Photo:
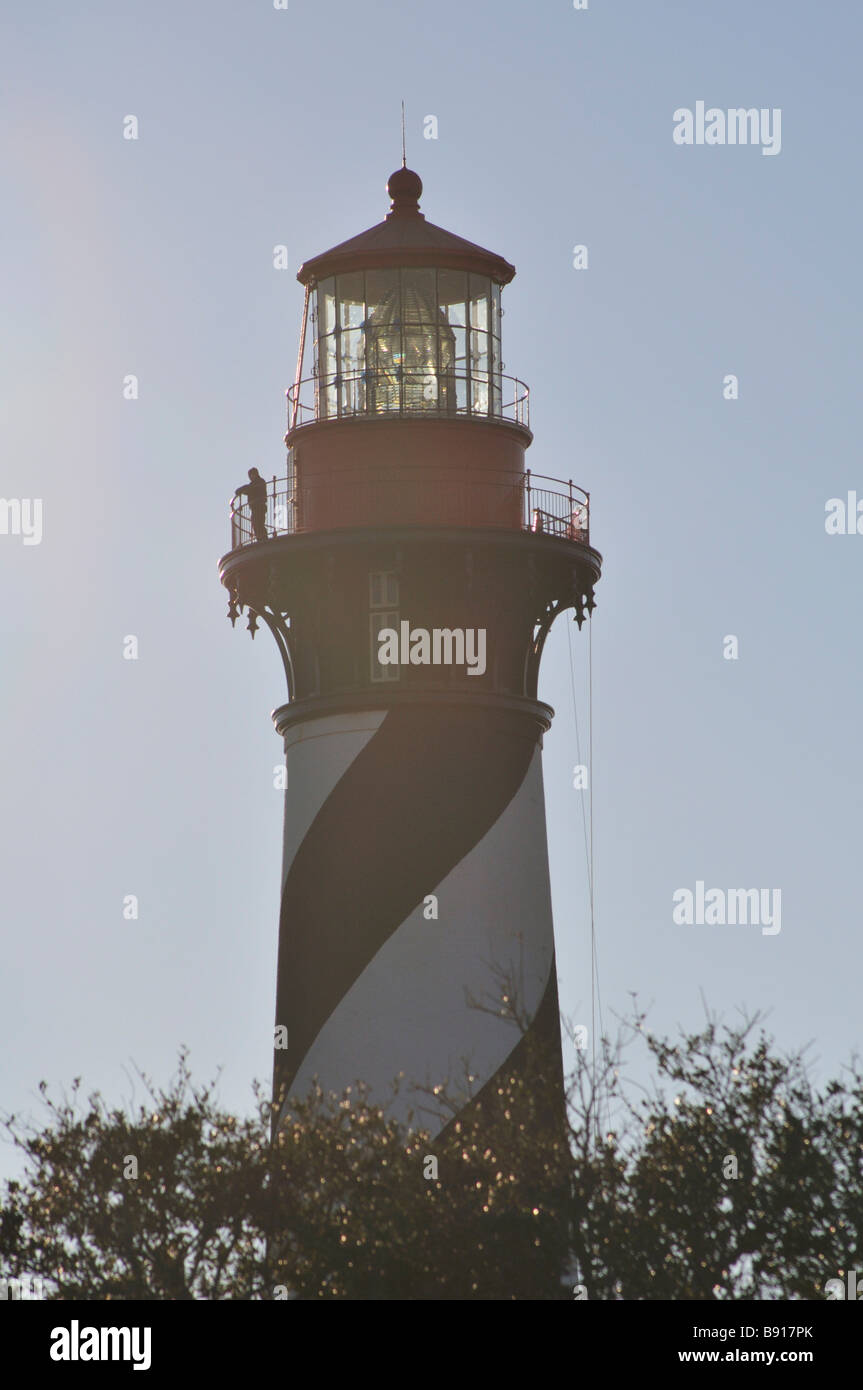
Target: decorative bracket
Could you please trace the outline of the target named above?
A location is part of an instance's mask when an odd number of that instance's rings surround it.
[[[258,607],[240,601],[238,587],[235,583],[229,591],[228,617],[234,628],[238,616],[247,608],[249,614],[247,628],[253,639],[258,628],[259,620],[265,623],[273,635],[281,657],[286,679],[289,703],[294,697],[296,688],[292,655],[290,629],[286,616],[265,605]]]

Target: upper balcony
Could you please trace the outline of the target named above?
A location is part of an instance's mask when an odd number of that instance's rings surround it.
[[[406,416],[422,420],[464,418],[505,421],[529,431],[529,389],[522,381],[499,373],[450,370],[439,371],[429,368],[414,370],[398,366],[386,371],[356,370],[306,378],[288,390],[288,441],[294,430],[319,421],[340,419],[377,420]]]

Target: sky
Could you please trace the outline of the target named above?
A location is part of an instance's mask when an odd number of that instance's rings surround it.
[[[583,756],[592,702],[595,924],[603,1021],[612,1032],[637,996],[658,1032],[700,1026],[706,1004],[729,1021],[760,1008],[783,1050],[809,1044],[816,1077],[836,1074],[860,1040],[861,643],[859,612],[863,535],[826,533],[826,504],[863,487],[859,456],[859,64],[863,17],[851,1],[728,0],[722,5],[624,0],[454,3],[225,0],[44,6],[6,0],[0,35],[0,167],[2,171],[2,498],[41,500],[41,537],[0,533],[2,973],[0,977],[0,1109],[39,1115],[37,1083],[82,1081],[117,1102],[143,1095],[135,1067],[167,1083],[183,1043],[200,1080],[222,1069],[221,1100],[239,1111],[251,1106],[251,1078],[271,1075],[283,793],[273,787],[281,750],[269,713],[286,698],[276,644],[229,625],[216,565],[229,546],[228,499],[253,465],[267,476],[284,471],[285,389],[293,379],[302,306],[301,262],[383,218],[386,181],[401,159],[400,102],[405,99],[408,164],[422,175],[427,218],[506,257],[518,272],[504,292],[504,362],[531,387],[532,471],[574,481],[592,493],[592,541],[605,557],[591,637],[559,618],[544,651],[539,695],[557,711],[543,754],[561,1005],[574,1023],[591,1022],[590,907],[569,650]],[[780,890],[782,930],[675,922],[674,893],[707,888]],[[675,111],[705,107],[781,110],[781,147],[675,143]],[[0,1144],[0,1174],[17,1171],[16,1153]],[[273,247],[285,244],[290,270],[274,269]],[[126,896],[138,897],[138,919],[123,917]],[[127,376],[138,377],[138,399],[123,398]]]

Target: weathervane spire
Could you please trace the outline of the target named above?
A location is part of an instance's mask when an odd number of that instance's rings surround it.
[[[405,129],[405,104],[402,98],[401,105],[402,144],[403,159],[403,163],[402,167],[406,167],[406,152]]]

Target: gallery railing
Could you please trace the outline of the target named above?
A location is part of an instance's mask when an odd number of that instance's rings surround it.
[[[490,371],[420,370],[395,367],[388,371],[365,370],[306,378],[288,390],[288,431],[318,421],[341,418],[372,419],[397,415],[428,417],[477,417],[510,422],[529,428],[529,388],[518,379]]]
[[[375,525],[396,525],[408,518],[410,524],[465,526],[479,525],[522,530],[589,544],[589,494],[572,483],[528,472],[514,482],[487,481],[475,473],[444,481],[436,470],[418,470],[396,477],[358,477],[350,470],[301,485],[291,476],[268,480],[266,508],[254,509],[246,498],[233,500],[231,511],[231,548],[235,550],[260,541],[323,529]]]

